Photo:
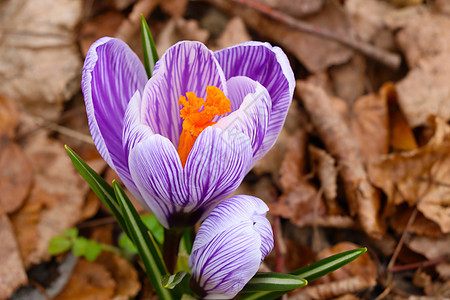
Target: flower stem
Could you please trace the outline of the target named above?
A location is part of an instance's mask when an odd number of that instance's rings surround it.
[[[163,256],[163,259],[169,273],[174,274],[177,263],[178,253],[180,241],[183,235],[183,231],[167,229],[165,229],[164,232]]]

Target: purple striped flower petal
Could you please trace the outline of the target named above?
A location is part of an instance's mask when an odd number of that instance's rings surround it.
[[[272,100],[272,108],[267,132],[262,145],[255,156],[260,158],[273,146],[280,132],[287,114],[288,109],[292,99],[295,85],[295,78],[286,56],[280,48],[274,47],[267,43],[253,42],[248,42],[218,51],[214,54],[221,66],[227,79],[237,76],[246,76],[262,84],[267,90]],[[256,162],[256,158],[253,163]]]
[[[264,202],[257,198],[249,196],[236,196],[223,201],[217,206],[205,220],[201,226],[194,242],[192,252],[189,258],[189,265],[191,269],[191,286],[194,292],[199,296],[206,299],[232,299],[256,273],[261,262],[273,247],[273,237],[265,235],[272,232],[270,224],[264,216],[268,209]],[[260,236],[262,231],[265,236]]]
[[[136,145],[130,152],[129,163],[131,175],[144,200],[164,227],[169,228],[169,217],[173,216],[180,209],[186,205],[187,193],[186,187],[182,180],[183,170],[180,159],[174,146],[168,139],[158,134],[155,134]]]
[[[180,42],[168,49],[156,64],[152,79],[148,83],[143,94],[144,102],[143,111],[146,121],[154,132],[162,135],[170,139],[174,145],[178,146],[178,142],[182,129],[182,121],[180,114],[179,98],[189,92],[195,92],[197,96],[205,99],[206,95],[206,89],[207,85],[219,87],[227,96],[226,83],[225,78],[220,66],[210,50],[202,43],[190,41]]]
[[[253,156],[252,163],[260,159],[263,153],[260,150],[263,145],[270,121],[270,114],[272,106],[272,101],[266,89],[259,83],[247,77],[240,76],[229,79],[227,83],[229,88],[229,97],[240,102],[239,108],[226,117],[221,118],[215,126],[224,129],[234,128],[242,132],[250,138],[253,151]]]
[[[142,90],[147,80],[145,69],[137,56],[125,43],[117,39],[109,38],[101,38],[90,47],[83,68],[82,87],[91,134],[99,152],[105,160],[118,174],[123,181],[132,184],[128,166],[128,158],[125,154],[122,142],[123,121],[127,104],[137,90]]]
[[[184,182],[186,182],[188,190],[188,199],[196,209],[200,208],[204,211],[203,215],[209,212],[218,202],[226,197],[230,194],[239,186],[246,174],[251,163],[252,153],[250,142],[247,136],[236,130],[222,130],[211,125],[203,131],[197,139],[188,157],[184,171]]]

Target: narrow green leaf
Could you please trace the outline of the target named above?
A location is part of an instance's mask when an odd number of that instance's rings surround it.
[[[91,188],[103,203],[108,207],[115,217],[120,226],[128,236],[129,234],[121,212],[120,207],[115,198],[114,190],[112,188],[106,181],[91,168],[87,164],[83,159],[79,156],[69,147],[65,145],[66,150],[75,167]]]
[[[143,215],[142,214],[141,219],[147,228],[152,234],[156,241],[161,245],[163,244],[164,240],[164,228],[159,222],[154,214],[146,214],[148,215]]]
[[[332,272],[356,259],[357,258],[367,251],[367,248],[359,248],[334,255],[297,270],[290,273],[291,274],[306,280],[310,282],[327,274]],[[268,300],[275,299],[281,296],[288,291],[284,291],[280,292],[278,291],[276,292],[260,292],[243,295],[240,299],[244,300],[252,300],[256,299],[261,300]]]
[[[89,239],[86,244],[84,256],[88,261],[95,261],[98,256],[102,251],[102,245],[94,240]]]
[[[144,58],[144,64],[148,78],[151,78],[153,71],[155,65],[159,58],[157,53],[155,44],[147,22],[142,14],[141,15],[142,38]]]
[[[187,271],[183,271],[172,275],[167,275],[163,277],[162,282],[163,286],[167,289],[172,289],[180,283],[181,283],[186,275],[188,275],[188,273]]]
[[[76,256],[84,256],[86,252],[87,243],[87,239],[83,237],[78,237],[75,241],[72,248],[72,253]]]
[[[52,238],[49,243],[49,245],[48,252],[52,255],[58,255],[67,251],[72,247],[72,243],[71,240],[66,237],[57,236],[57,237]]]
[[[188,254],[191,254],[193,243],[195,236],[193,229],[194,228],[188,228],[190,229],[186,229],[183,235],[182,240],[182,244],[184,248]]]
[[[304,279],[310,282],[319,278],[336,270],[349,263],[360,256],[367,251],[367,248],[360,248],[356,249],[337,254],[326,258],[307,266],[290,273]]]
[[[307,285],[307,281],[294,275],[278,273],[270,272],[268,273],[257,273],[245,286],[241,292],[245,293],[249,292],[270,291],[289,291]]]
[[[155,245],[147,229],[141,220],[138,214],[123,190],[117,182],[113,180],[113,187],[119,204],[124,217],[124,220],[130,233],[130,237],[137,249],[140,257],[144,265],[149,279],[153,287],[157,293],[160,299],[172,299],[172,295],[162,284],[162,277],[167,274],[164,263],[161,259],[161,255],[158,248]]]

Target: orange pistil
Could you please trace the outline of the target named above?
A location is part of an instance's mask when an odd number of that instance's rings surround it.
[[[215,116],[222,115],[231,111],[231,103],[220,89],[214,86],[207,86],[206,91],[207,92],[206,101],[202,98],[196,96],[195,92],[187,92],[185,97],[180,95],[179,104],[184,106],[180,111],[180,115],[184,120],[182,125],[183,129],[179,139],[178,151],[183,167],[184,167],[188,156],[194,144],[196,139],[205,128],[214,124],[213,120]]]

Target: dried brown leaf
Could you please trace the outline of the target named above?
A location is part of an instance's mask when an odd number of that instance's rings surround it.
[[[337,214],[341,212],[341,209],[336,201],[337,193],[337,178],[338,172],[336,168],[335,161],[332,156],[325,151],[312,145],[309,145],[308,148],[309,153],[313,170],[317,175],[321,183],[321,189],[323,190],[324,196],[329,214]]]
[[[414,234],[432,236],[438,236],[442,235],[439,225],[432,221],[426,218],[422,213],[418,212],[417,216],[415,217],[414,221],[408,228],[408,232]],[[401,235],[404,231],[407,223],[413,211],[413,208],[405,209],[402,205],[396,209],[394,214],[389,218],[390,224],[397,234]]]
[[[410,249],[417,253],[421,254],[428,259],[436,259],[441,257],[450,255],[450,233],[445,235],[437,236],[438,237],[419,236],[421,235],[414,236],[406,243]]]
[[[286,153],[280,168],[280,182],[282,189],[286,192],[294,188],[301,179],[301,175],[304,171],[305,153],[306,148],[307,136],[305,132],[301,130],[297,130],[293,135],[289,136],[286,142]]]
[[[344,183],[344,187],[351,214],[357,213],[359,221],[364,231],[370,236],[374,238],[380,238],[382,233],[382,229],[379,223],[378,215],[379,203],[378,195],[369,182],[361,160],[358,147],[345,122],[339,114],[333,107],[331,98],[326,94],[324,90],[312,84],[302,81],[297,81],[297,91],[301,97],[304,105],[310,116],[311,120],[318,132],[328,151],[337,161],[339,172]]]
[[[31,162],[35,176],[35,183],[27,200],[23,207],[14,213],[12,220],[16,232],[24,263],[27,267],[36,264],[49,257],[48,244],[52,237],[73,226],[81,219],[84,196],[88,188],[73,166],[72,162],[65,152],[62,144],[47,137],[45,132],[41,132],[26,141],[25,150]]]
[[[0,43],[0,93],[17,103],[19,108],[24,108],[28,111],[45,118],[54,118],[58,117],[64,102],[79,90],[79,83],[81,71],[81,60],[75,40],[74,29],[81,19],[82,5],[82,0],[63,0],[59,1],[47,0],[36,1],[32,0],[11,0],[0,2],[0,26],[2,30],[2,36]]]
[[[187,0],[163,0],[165,1],[161,1],[161,9],[166,13],[174,17],[178,18],[183,16],[185,12],[186,8],[187,5],[189,1]]]
[[[324,4],[325,0],[265,0],[258,0],[256,1],[266,5],[290,15],[300,18],[309,15],[319,12],[322,8]]]
[[[184,40],[195,40],[200,42],[205,43],[209,37],[209,33],[207,30],[200,28],[197,20],[188,20],[181,18],[172,18],[165,26],[158,36],[156,42],[156,46],[158,54],[161,55],[170,47],[179,41]]]
[[[222,49],[241,43],[248,41],[252,39],[247,30],[244,21],[239,17],[235,17],[229,21],[221,35],[216,41],[218,49]]]
[[[59,295],[52,299],[58,300],[77,299],[95,300],[100,299],[112,299],[116,285],[114,280],[106,268],[106,267],[96,262],[89,262],[81,258],[73,271],[73,274],[65,287]]]
[[[396,85],[400,105],[407,118],[409,124],[413,127],[426,124],[427,118],[431,115],[435,115],[440,117],[447,121],[450,119],[450,107],[448,97],[450,93],[450,87],[448,83],[450,79],[450,19],[444,16],[428,13],[418,14],[408,20],[397,36],[397,40],[406,57],[408,63],[411,69],[407,76]]]
[[[450,232],[450,208],[448,205],[450,202],[450,184],[448,181],[448,174],[450,174],[450,126],[441,120],[437,119],[435,134],[426,146],[412,151],[390,154],[385,156],[380,159],[369,164],[368,169],[368,173],[371,180],[375,185],[382,189],[387,196],[390,205],[397,205],[406,202],[411,206],[416,204],[418,209],[424,216],[438,224],[444,233]]]
[[[5,299],[9,298],[16,288],[26,283],[27,283],[27,277],[20,255],[17,243],[12,226],[6,214],[0,211],[0,267],[0,299]]]
[[[30,190],[33,178],[33,172],[29,161],[20,147],[12,142],[6,142],[5,145],[0,145],[0,205],[6,213],[11,213],[18,209],[23,203]]]
[[[9,100],[5,98],[0,95],[0,136],[6,136],[10,138],[14,137],[14,132],[18,122],[19,117],[18,112],[14,104]]]

